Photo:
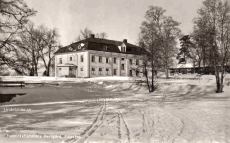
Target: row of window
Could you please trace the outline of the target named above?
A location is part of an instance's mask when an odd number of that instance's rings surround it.
[[[102,68],[99,68],[98,70],[98,74],[101,75],[102,75]],[[108,75],[109,75],[109,68],[106,68],[105,70],[105,74]],[[139,70],[135,70],[136,77],[137,76],[139,76],[140,71]],[[117,75],[117,69],[113,69],[113,75]],[[95,70],[96,72],[95,68],[92,68],[91,71],[92,74],[95,74]],[[130,70],[129,73],[130,76],[133,76],[133,70]]]
[[[96,62],[95,57],[96,56],[92,55],[91,62]],[[99,56],[99,63],[102,63],[102,56]],[[109,59],[110,58],[106,57],[106,63],[109,63]]]
[[[99,68],[98,70],[98,74],[101,75],[102,75],[103,70],[101,69],[103,68]],[[109,69],[107,67],[105,70],[105,74],[108,75],[109,75]],[[92,68],[91,71],[92,74],[95,74],[95,70],[96,72],[95,68]],[[116,71],[115,74],[116,76]],[[116,70],[115,68],[114,70]]]
[[[103,69],[102,68],[98,68],[98,74],[101,75],[103,74]],[[91,69],[91,74],[95,75],[96,74],[95,71],[96,71],[94,67],[92,68]],[[106,68],[105,71],[105,75],[109,75],[109,68]],[[113,69],[113,75],[117,75],[117,69]],[[133,70],[130,70],[129,73],[130,76],[133,76]],[[137,77],[138,75],[139,77],[139,72],[140,74],[139,70],[136,70],[135,72]],[[80,68],[80,71],[83,71],[83,68]],[[63,68],[59,68],[59,71],[63,70],[61,69]]]
[[[93,55],[92,54],[91,62],[97,62],[95,60],[95,56]],[[117,58],[114,57],[113,60],[114,64],[118,63],[117,62]],[[84,58],[83,55],[81,55],[80,60],[82,62],[84,62]],[[99,63],[102,63],[102,56],[99,56]],[[129,59],[129,64],[132,65],[133,63],[132,59]],[[109,59],[110,58],[106,57],[106,63],[109,63]],[[62,58],[60,58],[59,61],[60,64],[62,64]],[[139,65],[139,60],[136,60],[136,65]],[[72,61],[73,59],[71,56],[69,60]],[[123,66],[122,69],[123,70],[124,70]],[[121,59],[124,60],[124,58]]]
[[[92,55],[91,62],[96,62],[95,57],[95,55]],[[113,59],[113,63],[116,64],[117,62],[117,58],[114,57]],[[99,61],[97,62],[102,63],[102,56],[99,56]],[[106,57],[106,63],[109,63],[109,59],[110,58]],[[130,65],[134,64],[133,63],[132,59],[129,60]],[[136,65],[139,65],[139,61],[137,58],[136,63]],[[122,59],[122,61],[126,59],[122,58],[121,61]]]
[[[135,72],[136,76],[139,76],[139,72],[140,74],[139,70],[136,70]],[[130,70],[129,75],[132,76],[133,76],[133,70]]]
[[[73,57],[69,57],[69,61],[73,61]],[[62,64],[62,58],[60,58],[59,61],[60,64]]]

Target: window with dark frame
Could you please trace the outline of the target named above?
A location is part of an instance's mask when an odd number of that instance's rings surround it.
[[[123,45],[121,48],[121,51],[124,52],[125,52],[125,48],[127,48]]]
[[[139,70],[136,70],[136,76],[139,76]]]
[[[102,63],[102,56],[99,56],[99,63]]]
[[[123,63],[121,66],[121,70],[125,70],[125,65]]]
[[[81,62],[84,62],[84,58],[82,54],[81,57]]]
[[[72,61],[72,57],[70,57],[70,61]]]
[[[114,71],[114,75],[117,75],[116,70],[115,68]]]
[[[116,58],[114,58],[114,64],[116,64]]]
[[[137,58],[136,63],[136,65],[139,65],[139,60]]]
[[[106,75],[109,75],[109,70],[110,69],[106,68]]]
[[[99,68],[99,75],[102,75],[102,68]]]
[[[110,58],[106,57],[106,63],[109,63],[109,59]]]
[[[62,64],[62,58],[59,59],[59,64]]]
[[[83,68],[79,69],[82,71],[83,71]]]
[[[130,76],[132,76],[132,70],[130,70]]]
[[[95,62],[95,55],[92,55],[92,57],[91,61],[94,62]]]
[[[132,59],[129,60],[130,65],[132,65]]]
[[[92,68],[91,73],[94,74],[95,74],[95,68]]]
[[[124,58],[120,59],[123,60],[124,60]]]

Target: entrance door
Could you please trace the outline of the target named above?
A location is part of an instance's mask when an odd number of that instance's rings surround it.
[[[74,67],[69,67],[69,77],[76,77],[76,68]]]
[[[130,70],[130,76],[132,76],[132,70]]]

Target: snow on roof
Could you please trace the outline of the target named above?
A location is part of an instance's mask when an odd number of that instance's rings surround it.
[[[193,68],[193,64],[189,63],[185,64],[177,64],[176,67],[172,67],[175,68]]]

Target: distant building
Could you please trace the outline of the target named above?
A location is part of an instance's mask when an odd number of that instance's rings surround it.
[[[95,38],[92,33],[91,37],[72,44],[68,46],[58,49],[55,53],[55,77],[88,77],[111,76],[142,76],[141,71],[143,70],[138,68],[139,64],[141,64],[141,57],[145,50],[142,48],[134,45],[127,42],[127,38],[122,41],[118,41],[103,39]]]
[[[205,66],[205,67],[204,69],[203,65],[199,67],[197,66],[193,66],[193,64],[189,63],[185,64],[178,64],[177,66],[173,67],[170,68],[170,73],[171,75],[178,74],[194,74],[192,73],[201,74],[215,74],[215,72],[214,68],[209,66]],[[226,72],[230,73],[230,66],[225,66],[225,68]],[[222,67],[218,66],[216,67],[220,69]]]

